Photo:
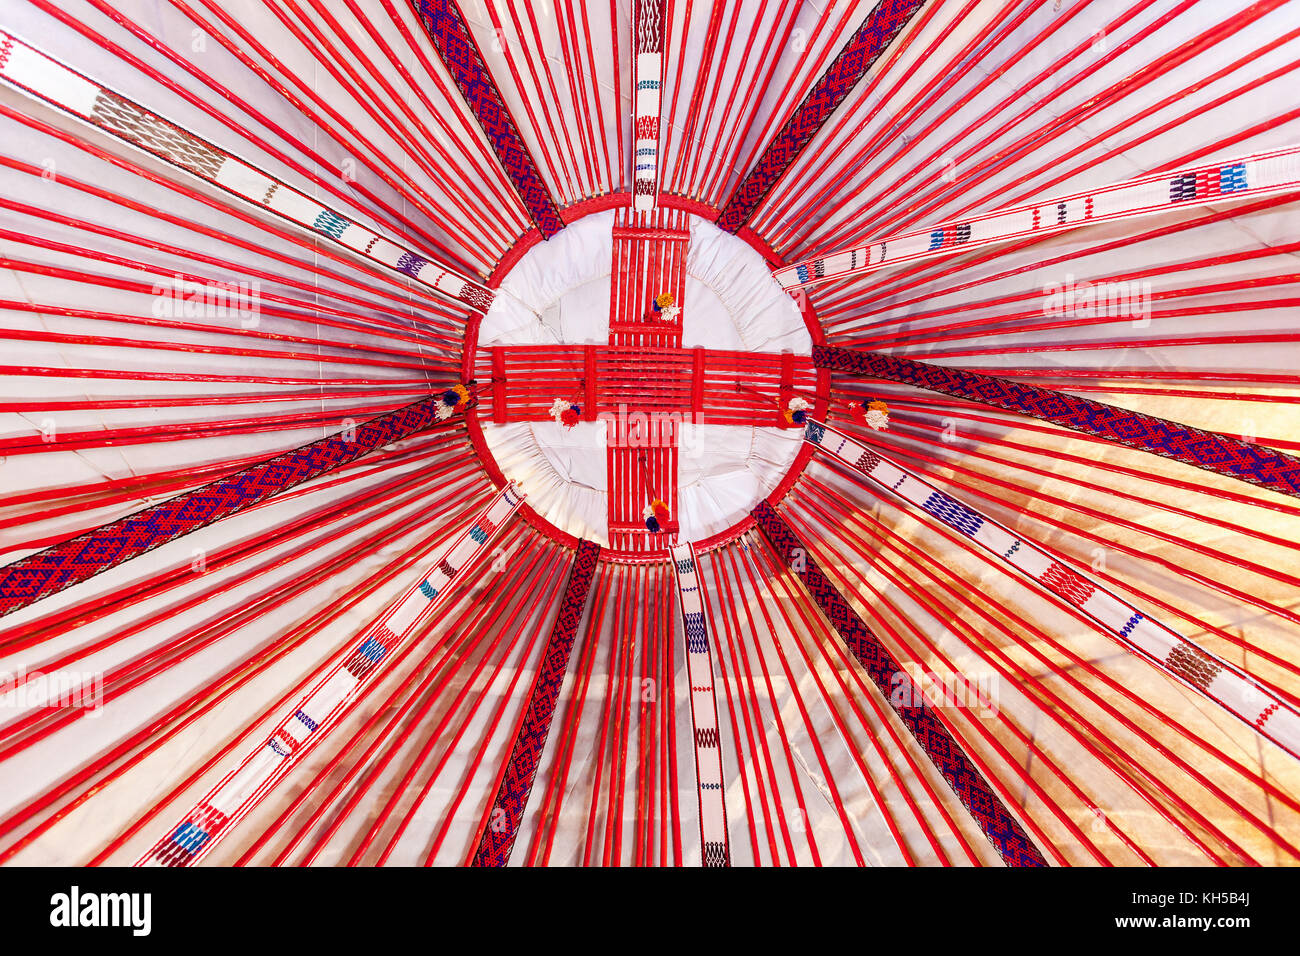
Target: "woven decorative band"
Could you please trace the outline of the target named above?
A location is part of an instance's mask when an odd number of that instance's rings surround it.
[[[353,461],[375,449],[442,423],[436,414],[437,399],[426,399],[288,452],[211,483],[146,508],[0,568],[0,616],[14,612],[121,563]]]
[[[48,103],[176,167],[289,222],[306,229],[377,264],[396,271],[433,290],[479,311],[486,311],[495,295],[492,291],[360,225],[264,171],[97,83],[0,29],[0,78],[23,92]]]
[[[805,427],[805,439],[869,479],[872,483],[924,511],[1084,613],[1117,642],[1193,688],[1294,756],[1300,756],[1300,714],[1237,667],[1212,655],[1140,611],[1088,575],[1083,569],[1063,564],[1026,539],[968,505],[945,494],[921,476],[825,424],[810,420]]]
[[[136,866],[190,866],[196,864],[224,838],[253,807],[282,780],[310,749],[320,742],[354,703],[362,686],[375,680],[405,641],[432,617],[434,610],[443,603],[461,572],[485,551],[497,531],[518,510],[524,495],[512,484],[497,494],[471,525],[426,566],[426,572],[379,617],[282,720],[268,738],[238,764],[137,862]]]
[[[676,578],[685,639],[697,778],[697,795],[699,806],[702,862],[705,867],[726,867],[731,865],[725,803],[725,791],[716,696],[713,678],[709,624],[696,557],[690,543],[672,547],[671,554]]]
[[[580,540],[557,617],[550,634],[541,664],[530,694],[523,722],[520,727],[487,824],[482,834],[472,861],[472,866],[505,866],[508,862],[540,763],[590,589],[601,551],[599,546],[589,541]]]

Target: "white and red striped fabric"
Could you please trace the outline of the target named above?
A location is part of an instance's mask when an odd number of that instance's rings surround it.
[[[688,542],[671,548],[687,650],[686,657],[690,694],[699,805],[703,866],[708,867],[730,867],[730,844],[728,836],[719,727],[707,614],[703,596],[703,589],[693,548]]]
[[[662,0],[636,0],[634,8],[634,146],[633,206],[637,210],[647,211],[656,207],[658,187],[659,142],[662,80],[663,10]]]
[[[1104,222],[1150,216],[1181,207],[1200,206],[1300,191],[1300,145],[1175,171],[1145,176],[1096,189],[994,211],[901,234],[882,237],[860,247],[796,263],[773,273],[786,290],[898,264],[966,251],[1032,235],[1043,235]]]
[[[346,217],[264,171],[98,83],[0,29],[0,78],[10,85],[264,210],[328,239],[373,262],[403,274],[433,290],[480,311],[486,311],[495,296],[491,290]]]
[[[805,430],[806,440],[869,478],[872,482],[935,517],[1054,594],[1064,599],[1100,626],[1114,640],[1207,697],[1291,754],[1300,757],[1300,714],[1239,669],[1150,618],[1079,569],[1065,565],[1005,526],[946,494],[925,479],[824,423],[809,420]]]
[[[335,725],[364,684],[372,682],[398,649],[427,620],[444,600],[458,574],[484,552],[498,529],[518,510],[525,496],[513,483],[498,493],[468,528],[430,564],[419,580],[368,628],[350,651],[331,668],[261,744],[230,772],[144,855],[135,865],[156,866],[189,866],[198,863]]]

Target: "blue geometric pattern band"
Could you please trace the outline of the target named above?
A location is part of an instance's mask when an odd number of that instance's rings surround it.
[[[355,460],[373,450],[445,422],[437,418],[438,399],[425,399],[331,436],[300,447],[27,556],[0,568],[0,617],[9,614],[137,556]]]
[[[573,648],[601,551],[600,545],[580,539],[566,586],[559,613],[551,631],[519,731],[493,805],[493,811],[478,843],[471,866],[505,866],[508,862],[540,763]]]
[[[530,153],[481,58],[468,27],[454,0],[413,0],[413,5],[421,23],[497,155],[502,166],[543,237],[550,238],[560,231],[564,225]]]

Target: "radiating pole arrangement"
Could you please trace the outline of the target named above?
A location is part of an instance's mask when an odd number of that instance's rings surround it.
[[[299,190],[127,98],[99,84],[0,29],[0,80],[120,139],[267,212],[319,234],[368,260],[403,274],[433,290],[480,311],[487,311],[494,294],[491,290],[325,206]]]
[[[760,202],[772,191],[825,122],[847,98],[872,65],[927,0],[880,0],[766,148],[759,160],[733,192],[720,213],[718,225],[727,231],[735,232],[747,222]]]
[[[927,512],[1035,582],[1081,610],[1108,636],[1190,687],[1300,760],[1300,714],[1288,701],[1268,691],[1239,668],[1198,646],[1142,612],[1093,579],[1082,568],[1054,559],[1032,541],[948,495],[918,474],[824,423],[810,420],[805,431],[806,440],[879,486]]]
[[[812,353],[818,366],[910,385],[1025,415],[1289,495],[1300,498],[1300,459],[1259,444],[1112,406],[1083,397],[969,370],[924,363],[889,354],[817,345]]]
[[[912,679],[827,579],[804,545],[778,513],[765,501],[752,512],[756,523],[781,558],[787,562],[859,663],[865,668],[881,694],[888,699],[900,719],[933,762],[1006,864],[1017,866],[1047,866],[1046,859],[945,726],[936,709],[930,705],[920,690],[912,688]]]
[[[524,499],[518,489],[510,485],[494,497],[465,532],[433,561],[426,564],[419,579],[379,617],[299,703],[283,718],[268,738],[234,768],[138,861],[136,865],[190,866],[199,863],[333,728],[348,711],[363,686],[372,684],[402,645],[430,618],[465,571],[476,562],[500,527],[512,517]]]
[[[50,672],[102,667],[99,703],[123,728],[103,746],[81,733],[77,706],[19,705],[0,718],[0,770],[21,783],[0,817],[0,863],[57,853],[68,834],[101,864],[156,836],[142,863],[192,866],[228,837],[223,855],[240,863],[678,864],[698,853],[704,865],[890,864],[1246,864],[1300,861],[1290,774],[1300,750],[1300,666],[1292,658],[1300,447],[1283,428],[1300,382],[1286,361],[1296,253],[1283,222],[1300,189],[1295,107],[1259,107],[1295,82],[1300,28],[1277,24],[1286,0],[1249,1],[1188,20],[1194,4],[995,4],[886,0],[863,7],[793,3],[564,5],[379,0],[374,9],[271,3],[255,26],[212,0],[170,6],[153,19],[88,0],[93,17],[30,0],[51,38],[107,57],[71,66],[0,30],[0,81],[22,93],[0,109],[18,147],[0,165],[16,186],[1,198],[0,267],[18,276],[1,339],[16,388],[5,400],[0,530],[15,561],[0,570],[0,614],[28,610],[0,633],[0,651]],[[473,363],[466,333],[519,256],[582,215],[614,209],[609,343],[491,347],[493,425],[530,428],[557,393],[581,398],[585,423],[622,404],[693,414],[705,427],[753,427],[756,473],[795,396],[815,402],[792,472],[726,535],[677,542],[700,498],[681,478],[675,430],[653,449],[605,451],[610,548],[556,534],[507,487],[472,428],[442,427],[433,389]],[[819,324],[813,357],[687,345],[688,242],[716,231],[685,210],[751,242]],[[1041,282],[1075,276],[1150,290],[1152,333],[1103,327],[1117,315],[1048,310]],[[973,661],[1003,683],[1006,707],[988,714],[930,699],[916,666],[969,678]],[[251,324],[184,311],[188,298],[236,282],[263,284]],[[1076,451],[1063,429],[1191,465],[1262,489]],[[1202,407],[1273,415],[1259,442],[1188,426]],[[128,561],[204,527],[206,570]],[[838,422],[839,402],[889,399],[887,433]],[[105,793],[151,794],[126,820],[93,830]],[[38,603],[107,569],[126,567],[130,585]],[[266,460],[275,435],[338,427],[339,433]],[[672,504],[669,534],[647,534],[641,509],[658,497]],[[98,82],[108,62],[133,72],[130,98]],[[392,587],[402,595],[358,629],[351,616]],[[35,670],[1,686],[8,702],[39,685]],[[277,518],[262,534],[242,535],[252,508]],[[22,790],[28,767],[49,765],[49,785]],[[476,576],[490,549],[509,558],[503,572]],[[191,745],[214,727],[232,731],[206,751]],[[216,56],[174,45],[192,30]],[[1086,564],[1088,547],[1131,561]]]
[[[433,427],[444,427],[452,421],[438,418],[438,399],[426,399],[362,424],[345,426],[340,432],[242,470],[0,567],[0,616],[8,614],[185,535],[352,462],[377,449]]]
[[[564,224],[532,157],[519,134],[517,127],[481,57],[471,33],[455,0],[414,0],[413,5],[428,36],[438,50],[440,57],[492,147],[538,229],[546,239],[555,235]]]
[[[584,540],[579,542],[556,619],[543,651],[542,661],[528,695],[523,717],[488,815],[480,826],[471,866],[505,866],[509,860],[530,796],[555,713],[601,551],[598,545]]]

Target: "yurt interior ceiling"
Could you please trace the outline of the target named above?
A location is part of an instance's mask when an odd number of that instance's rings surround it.
[[[1300,863],[1300,240],[1300,3],[1295,0],[610,0],[3,0],[0,30],[0,863],[33,866],[1279,866]]]

